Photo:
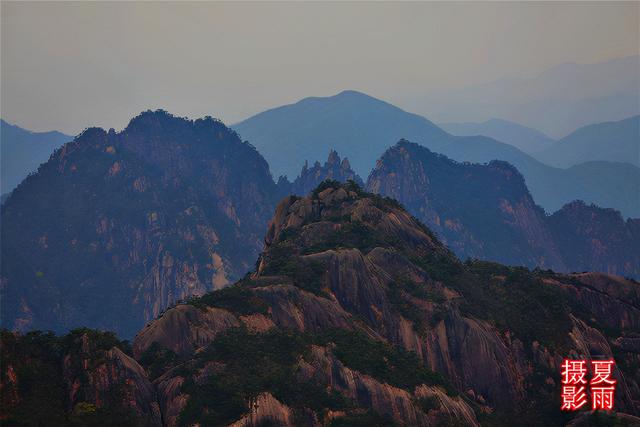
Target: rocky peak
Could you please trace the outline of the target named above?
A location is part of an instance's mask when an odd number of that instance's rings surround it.
[[[332,149],[329,154],[327,161],[322,166],[319,161],[315,161],[313,166],[310,169],[306,160],[298,177],[290,184],[282,182],[279,186],[282,195],[294,194],[299,195],[306,195],[320,184],[323,180],[333,180],[344,183],[350,180],[354,181],[360,186],[364,185],[362,179],[351,169],[351,165],[347,158],[341,159],[337,152]]]
[[[328,166],[335,166],[340,164],[340,158],[338,154],[335,150],[331,149],[326,164],[325,162],[325,167]]]
[[[121,132],[108,132],[98,128],[87,129],[73,141],[60,148],[36,173],[25,180],[2,207],[2,323],[14,329],[46,328],[61,332],[81,325],[111,330],[130,337],[145,323],[175,301],[225,286],[247,273],[261,249],[264,230],[277,200],[277,188],[271,177],[267,163],[251,145],[240,140],[236,133],[210,117],[194,120],[180,118],[160,110],[141,113]]]
[[[493,260],[509,264],[535,266],[564,270],[565,266],[554,243],[547,225],[544,211],[535,204],[528,191],[522,176],[513,166],[501,161],[494,161],[486,165],[455,162],[422,146],[402,139],[393,147],[386,151],[369,177],[366,188],[370,191],[396,199],[428,226],[459,256]]]

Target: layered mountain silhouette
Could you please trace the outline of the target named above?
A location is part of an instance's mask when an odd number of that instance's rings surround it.
[[[568,167],[591,161],[627,162],[640,167],[640,116],[634,116],[623,120],[594,124],[580,128],[535,155],[540,160],[552,166]]]
[[[13,191],[2,207],[2,325],[12,330],[49,329],[60,332],[81,326],[112,330],[127,339],[146,322],[177,301],[225,286],[249,272],[262,246],[262,236],[277,200],[287,194],[305,195],[326,179],[362,182],[348,160],[331,151],[325,164],[305,165],[296,180],[274,182],[265,159],[250,144],[242,142],[236,133],[214,119],[187,120],[158,111],[141,113],[121,132],[91,128],[56,151],[52,157]],[[637,221],[625,221],[617,212],[584,204],[573,204],[548,218],[532,199],[518,170],[504,162],[476,165],[459,164],[415,144],[401,143],[386,152],[366,184],[370,190],[399,199],[413,214],[431,227],[458,256],[488,259],[508,264],[568,271],[600,271],[638,278]]]
[[[286,177],[281,176],[278,181],[278,185],[280,192],[283,196],[290,195],[299,195],[304,196],[308,194],[325,180],[333,180],[344,183],[352,181],[361,186],[365,186],[362,180],[352,169],[348,158],[341,159],[339,155],[335,150],[330,150],[327,161],[322,165],[317,160],[312,167],[309,167],[308,162],[305,163],[296,179],[290,183]]]
[[[51,159],[17,187],[2,206],[2,326],[20,330],[40,328],[62,331],[81,325],[111,330],[129,338],[140,326],[177,300],[225,286],[250,270],[261,248],[264,230],[278,196],[266,162],[252,146],[241,141],[235,133],[216,120],[208,118],[193,121],[175,117],[163,111],[148,111],[134,118],[122,132],[91,128],[55,152]]]
[[[566,63],[558,65],[534,75],[512,75],[489,83],[458,88],[415,98],[409,105],[412,110],[422,112],[440,122],[455,122],[462,121],[481,122],[497,116],[539,130],[556,139],[561,138],[579,128],[594,123],[620,120],[640,113],[640,104],[638,100],[638,88],[640,84],[640,54],[602,62],[589,64]]]
[[[355,91],[345,91],[331,97],[316,97],[306,98],[294,104],[275,108],[256,115],[232,127],[245,139],[249,140],[262,154],[268,162],[274,175],[296,176],[300,167],[305,161],[323,158],[333,148],[338,148],[343,155],[349,158],[354,169],[359,175],[366,176],[382,153],[392,144],[401,137],[418,141],[427,139],[437,141],[447,137],[446,133],[424,117],[409,113],[388,103]]]
[[[492,260],[511,265],[524,265],[530,267],[548,268],[558,271],[601,271],[624,276],[640,277],[640,250],[637,243],[640,239],[640,219],[624,220],[618,211],[586,205],[582,202],[574,202],[566,205],[549,217],[533,200],[521,174],[509,163],[494,160],[487,165],[458,163],[414,143],[401,141],[383,155],[367,182],[367,190],[398,200],[413,214],[431,228],[458,256]]]
[[[32,132],[0,120],[0,191],[2,195],[9,193],[30,173],[35,172],[40,164],[48,160],[52,153],[64,143],[72,140],[73,137],[56,131],[46,132]]]
[[[480,135],[489,137],[494,139],[514,146],[524,152],[533,155],[549,147],[556,141],[543,133],[532,128],[521,125],[517,123],[501,119],[491,119],[483,122],[439,123],[438,126],[453,135],[460,136],[473,136]]]
[[[278,204],[266,234],[264,248],[253,273],[234,285],[173,306],[138,332],[131,348],[110,334],[81,329],[61,338],[35,332],[24,336],[2,333],[2,403],[6,421],[20,420],[31,424],[64,425],[64,420],[89,423],[119,418],[118,425],[219,425],[252,426],[275,425],[331,426],[350,425],[470,425],[590,425],[601,422],[638,424],[640,374],[637,369],[637,331],[640,327],[640,283],[598,273],[563,275],[479,261],[461,263],[429,230],[393,200],[361,191],[357,185],[326,181],[306,197],[289,196]],[[560,365],[565,356],[587,359],[612,358],[615,352],[614,377],[617,381],[616,414],[566,413],[559,406]]]
[[[243,138],[248,139],[265,157],[275,175],[295,176],[305,161],[323,158],[330,149],[337,147],[350,161],[355,172],[361,176],[367,176],[386,149],[402,138],[416,142],[459,162],[487,163],[493,160],[504,160],[515,166],[522,174],[535,201],[548,212],[554,212],[565,204],[577,199],[618,210],[626,217],[640,217],[640,168],[631,165],[611,162],[591,162],[563,169],[548,166],[510,145],[485,136],[452,136],[423,117],[406,112],[390,104],[355,91],[346,91],[334,96],[323,98],[307,98],[297,103],[269,110],[233,126]]]

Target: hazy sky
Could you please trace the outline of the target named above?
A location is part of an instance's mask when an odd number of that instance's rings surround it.
[[[477,3],[184,3],[137,2],[123,3],[13,3],[1,2],[1,117],[31,130],[57,129],[72,134],[88,126],[123,128],[132,116],[146,109],[164,108],[175,114],[193,117],[211,115],[231,124],[267,108],[299,100],[304,97],[332,95],[344,89],[356,89],[402,106],[407,99],[439,89],[482,83],[511,75],[535,73],[564,62],[593,63],[638,53],[639,3],[622,3]]]

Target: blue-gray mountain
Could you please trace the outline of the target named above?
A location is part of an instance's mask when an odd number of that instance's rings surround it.
[[[251,269],[262,246],[264,231],[278,197],[267,163],[253,147],[241,141],[235,133],[218,121],[208,118],[193,121],[175,117],[162,111],[144,113],[133,119],[122,132],[90,128],[55,152],[53,156],[14,190],[2,207],[1,252],[2,265],[1,280],[2,326],[22,330],[37,328],[62,331],[81,326],[112,330],[125,337],[130,337],[145,323],[177,300],[225,286]]]
[[[640,217],[640,168],[630,165],[611,162],[594,162],[565,169],[548,166],[510,145],[485,136],[452,136],[425,118],[402,110],[392,105],[358,92],[347,91],[331,97],[304,99],[298,103],[281,107],[261,113],[234,126],[243,138],[248,139],[265,157],[276,175],[294,176],[305,161],[323,158],[330,149],[335,148],[348,157],[355,172],[366,177],[385,150],[400,139],[405,138],[458,161],[485,163],[495,160],[508,161],[521,172],[535,201],[549,213],[576,199],[619,210],[624,217]]]
[[[607,122],[594,124],[580,128],[543,150],[533,155],[538,159],[549,165],[560,167],[569,167],[591,161],[627,162],[640,167],[640,116],[636,115],[620,121]]]
[[[526,153],[531,154],[542,151],[553,144],[555,140],[537,130],[522,125],[517,123],[501,119],[491,119],[483,122],[441,123],[437,124],[445,130],[453,135],[460,136],[474,136],[479,135],[486,136],[511,145]]]
[[[423,117],[402,110],[388,103],[355,91],[345,91],[333,97],[314,97],[306,98],[294,104],[275,108],[256,115],[232,127],[243,139],[247,139],[263,154],[275,175],[295,176],[304,162],[324,158],[331,149],[338,149],[340,153],[349,158],[355,171],[362,176],[366,176],[382,153],[401,137],[419,141],[426,139],[437,141],[447,138],[448,134]]]
[[[30,173],[35,172],[39,165],[47,161],[55,149],[74,138],[56,131],[46,132],[32,132],[0,120],[0,193],[4,195],[12,190]]]
[[[553,138],[560,138],[580,127],[599,122],[618,120],[640,113],[640,104],[638,100],[638,89],[640,85],[640,54],[593,64],[566,63],[555,66],[537,75],[508,76],[493,82],[448,90],[422,97],[416,96],[409,106],[414,111],[418,111],[441,122],[466,121],[480,122],[495,117],[513,121],[541,131]]]
[[[522,176],[514,167],[503,161],[492,161],[488,165],[457,163],[422,146],[406,141],[401,141],[383,155],[366,183],[368,190],[397,200],[431,229],[461,258],[487,259],[511,265],[524,265],[530,267],[550,268],[556,271],[598,271],[625,276],[640,277],[640,219],[624,220],[618,211],[611,209],[604,209],[578,202],[569,203],[549,217],[534,203]]]

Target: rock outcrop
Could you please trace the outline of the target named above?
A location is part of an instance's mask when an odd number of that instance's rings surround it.
[[[360,187],[364,185],[362,179],[353,170],[347,158],[341,159],[336,150],[331,150],[327,160],[322,166],[317,160],[311,168],[306,161],[299,174],[293,182],[289,182],[286,177],[281,176],[278,181],[278,187],[282,196],[291,195],[297,195],[302,196],[306,195],[327,179],[343,183],[350,181],[355,181]]]

